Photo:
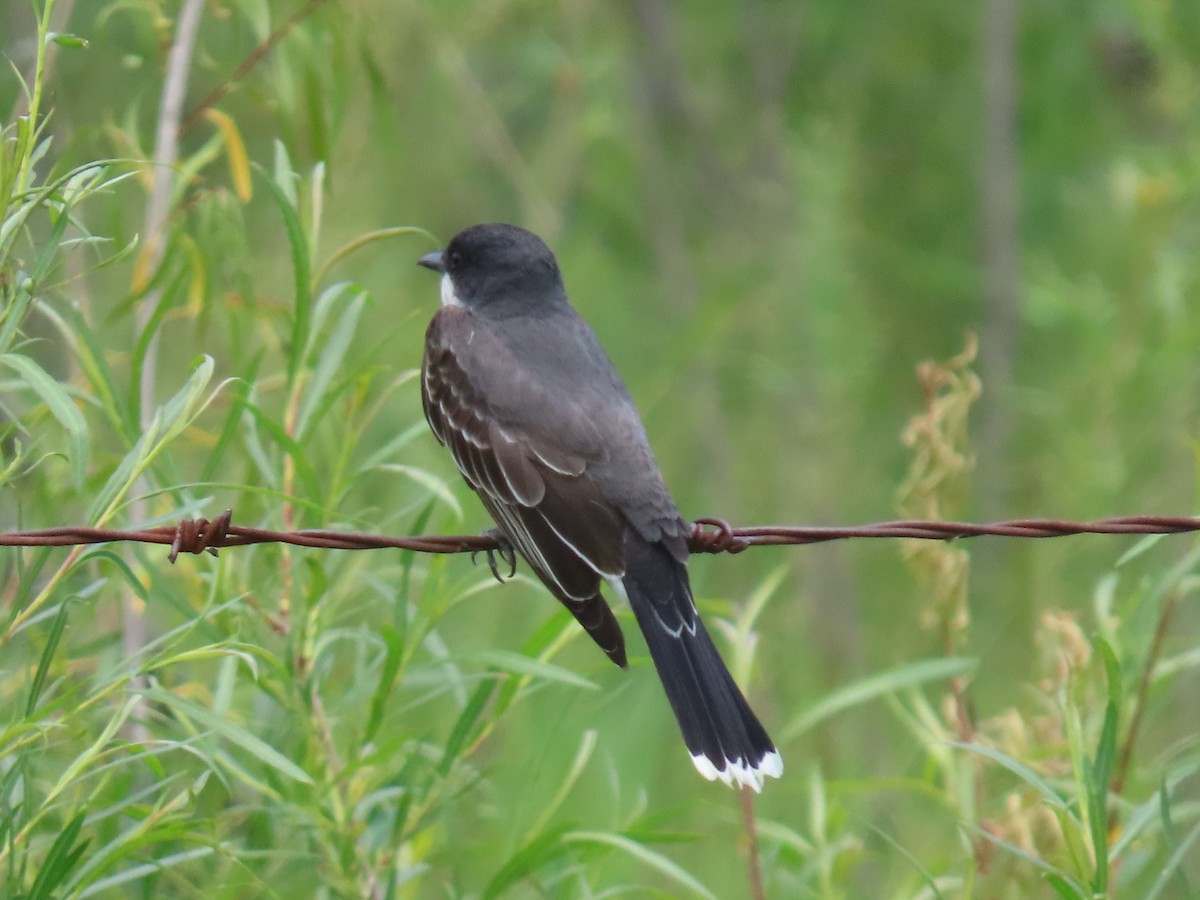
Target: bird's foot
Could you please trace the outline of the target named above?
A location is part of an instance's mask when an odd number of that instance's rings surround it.
[[[501,575],[496,560],[497,554],[510,568],[507,579],[514,578],[516,571],[516,556],[514,548],[505,535],[497,528],[492,528],[482,532],[482,536],[493,538],[499,546],[495,549],[488,549],[483,551],[486,555],[490,570],[498,582],[503,583],[507,578]],[[471,553],[471,560],[474,565],[476,556],[479,550]]]

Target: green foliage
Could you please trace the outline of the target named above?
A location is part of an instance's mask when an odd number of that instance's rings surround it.
[[[1022,7],[1018,49],[1021,270],[1013,384],[978,382],[970,349],[945,363],[969,329],[990,348],[979,256],[980,12],[926,1],[886,10],[834,4],[393,4],[203,3],[163,227],[147,231],[159,104],[182,3],[41,1],[0,12],[0,112],[0,474],[4,528],[154,525],[231,508],[239,525],[410,533],[474,530],[487,524],[423,425],[416,381],[422,334],[437,292],[414,260],[466,223],[504,218],[540,230],[557,250],[572,293],[627,377],[683,511],[750,522],[858,520],[908,516],[973,515],[999,495],[989,515],[1187,512],[1196,469],[1200,183],[1194,103],[1200,59],[1195,4]],[[527,577],[502,587],[462,557],[245,547],[167,565],[163,547],[4,548],[0,575],[0,897],[747,895],[749,842],[755,840],[767,897],[1187,897],[1200,885],[1200,717],[1194,708],[1199,554],[1183,537],[1128,543],[1078,538],[1070,541],[763,550],[691,563],[698,599],[734,671],[780,743],[788,769],[746,816],[734,794],[694,776],[626,612],[633,670],[616,672]],[[1012,427],[1005,447],[971,430],[985,404],[1000,404]]]

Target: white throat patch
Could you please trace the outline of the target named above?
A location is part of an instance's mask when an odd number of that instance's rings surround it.
[[[464,306],[456,295],[453,283],[448,273],[443,273],[440,284],[440,295],[442,306]]]

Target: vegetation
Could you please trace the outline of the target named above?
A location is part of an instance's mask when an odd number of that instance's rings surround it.
[[[489,524],[424,426],[414,377],[437,288],[413,263],[466,223],[507,219],[537,230],[557,249],[572,295],[627,378],[682,510],[743,524],[1193,512],[1200,413],[1200,4],[1057,5],[1016,4],[876,4],[464,3],[34,0],[0,9],[0,301],[0,465],[4,530],[80,524],[123,528],[233,511],[237,524],[409,534],[476,531]],[[502,587],[465,557],[249,547],[167,563],[163,547],[4,548],[0,561],[0,897],[340,897],[681,895],[789,897],[1187,897],[1200,890],[1199,547],[1184,536],[762,549],[692,562],[699,604],[786,758],[786,773],[750,805],[692,772],[638,638],[630,672],[616,671],[528,577]]]

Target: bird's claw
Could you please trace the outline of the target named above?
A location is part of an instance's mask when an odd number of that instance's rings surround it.
[[[495,549],[488,549],[483,551],[486,555],[490,570],[498,582],[504,583],[506,577],[501,575],[496,560],[497,554],[510,567],[507,579],[514,578],[516,571],[516,555],[512,545],[499,529],[494,528],[483,531],[483,536],[489,537],[495,540],[499,546]],[[471,555],[471,560],[474,565],[476,556],[479,551],[473,551]]]

